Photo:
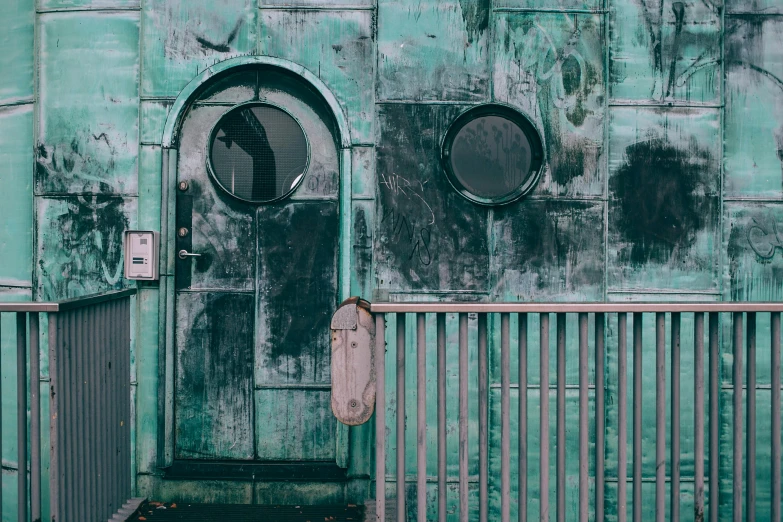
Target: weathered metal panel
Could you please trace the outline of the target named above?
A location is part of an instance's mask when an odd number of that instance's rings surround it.
[[[141,145],[139,159],[138,190],[138,225],[140,230],[149,230],[160,231],[161,185],[161,151],[160,147]]]
[[[35,292],[37,299],[50,300],[79,296],[123,287],[123,264],[122,239],[123,231],[136,227],[137,198],[122,198],[105,195],[80,195],[57,198],[37,198],[36,205],[39,226],[36,248],[36,287]]]
[[[315,74],[331,89],[346,111],[351,124],[352,140],[356,143],[372,143],[374,139],[373,130],[375,62],[374,49],[373,16],[372,11],[332,10],[316,11],[302,10],[261,10],[259,18],[259,54],[289,59],[306,67]]]
[[[498,0],[493,3],[493,7],[502,9],[504,8],[538,10],[550,10],[554,11],[563,10],[599,10],[602,6],[602,0],[557,0],[553,1],[543,0]]]
[[[600,202],[568,202],[531,200],[521,204],[495,211],[492,231],[491,270],[493,300],[523,301],[560,300],[568,301],[589,300],[600,300],[604,294],[604,236],[602,228],[595,225],[603,220],[604,204]]]
[[[36,193],[113,193],[135,195],[137,190],[139,45],[139,16],[136,11],[117,12],[44,13],[39,17],[40,53],[40,70],[38,143],[36,149]],[[92,34],[92,38],[84,38],[84,34]]]
[[[377,184],[375,262],[377,286],[394,290],[465,291],[486,291],[488,287],[488,210],[467,201],[453,190],[440,168],[440,142],[447,126],[461,111],[459,106],[398,104],[380,106],[379,113],[380,140],[377,149]]]
[[[334,460],[336,447],[334,440],[337,425],[337,421],[330,408],[330,392],[328,387],[324,389],[261,389],[256,391],[256,414],[258,420],[256,434],[258,458],[276,460]]]
[[[381,100],[429,100],[486,101],[489,97],[489,34],[490,0],[426,0],[416,3],[398,0],[379,0],[378,5],[378,95]]]
[[[726,9],[728,14],[751,14],[768,15],[783,14],[783,5],[777,0],[732,0],[727,2]]]
[[[604,73],[604,34],[603,17],[598,15],[566,13],[497,13],[494,29],[498,36],[494,41],[493,88],[495,99],[518,107],[525,111],[541,129],[547,156],[546,169],[534,193],[577,196],[603,195],[604,187],[604,126],[606,89]]]
[[[158,397],[159,368],[158,360],[159,290],[155,288],[141,288],[138,294],[138,321],[136,325],[136,352],[135,356],[136,388],[135,414],[136,438],[136,469],[138,473],[149,473],[155,470],[157,455],[156,445],[157,441],[158,417],[157,407]]]
[[[0,83],[0,104],[13,103],[23,100],[32,100],[33,90],[34,40],[35,0],[25,0],[6,3],[3,7],[3,15],[0,21],[0,47],[3,51],[2,63],[3,73]]]
[[[353,208],[352,259],[351,263],[353,268],[351,272],[351,295],[364,296],[372,296],[372,291],[374,287],[374,276],[372,271],[373,255],[373,236],[375,216],[373,201],[353,201]]]
[[[372,147],[353,147],[351,150],[352,170],[352,195],[362,197],[372,198],[375,194],[375,149]]]
[[[725,147],[726,195],[730,197],[752,197],[783,198],[783,99],[783,55],[780,51],[783,46],[783,21],[778,17],[766,18],[754,15],[745,17],[730,17],[726,19],[726,84]]]
[[[330,346],[329,310],[335,310],[338,304],[337,287],[337,244],[339,231],[337,205],[332,202],[311,202],[307,203],[293,203],[278,207],[258,207],[258,313],[256,355],[256,385],[270,385],[288,383],[313,383],[328,384],[330,380]],[[306,410],[320,416],[320,407],[315,405]]]
[[[126,9],[139,8],[140,4],[140,0],[39,0],[39,10],[67,9],[83,9],[88,10],[111,9]]]
[[[660,289],[702,291],[717,291],[720,244],[720,166],[719,111],[712,109],[614,108],[610,112],[609,212],[607,257],[608,261],[609,290],[638,289]]]
[[[164,101],[157,101],[143,100],[140,105],[140,135],[139,139],[141,144],[161,144],[163,131],[168,114],[172,103]]]
[[[31,287],[32,283],[33,199],[32,176],[33,148],[33,105],[0,108],[0,177],[3,181],[3,201],[0,205],[0,285]]]
[[[254,300],[252,294],[191,292],[178,294],[176,342],[177,346],[175,446],[178,458],[222,459],[251,459],[254,455],[253,428],[253,362]]]
[[[719,2],[693,0],[681,1],[657,0],[653,2],[642,0],[611,1],[610,58],[610,92],[612,100],[622,99],[640,101],[720,104],[721,100],[721,6]]]
[[[216,62],[238,54],[252,52],[256,47],[256,26],[257,10],[255,1],[245,0],[240,2],[201,0],[152,0],[144,2],[142,13],[144,72],[141,87],[142,95],[175,97],[184,86],[202,70]]]
[[[724,295],[727,300],[746,301],[777,301],[783,298],[783,236],[779,230],[783,228],[783,203],[726,202],[724,213],[724,237],[726,258],[723,265]]]

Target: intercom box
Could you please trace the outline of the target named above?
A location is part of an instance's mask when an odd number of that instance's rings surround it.
[[[151,231],[127,230],[124,234],[124,275],[125,279],[154,281],[159,279],[159,232]]]

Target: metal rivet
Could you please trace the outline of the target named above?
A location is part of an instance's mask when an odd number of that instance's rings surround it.
[[[187,191],[189,187],[189,185],[187,181],[180,181],[178,185],[179,190],[185,192],[183,191]]]
[[[356,348],[357,346],[357,344],[354,340],[352,343],[351,341],[351,346],[352,348]]]
[[[179,237],[183,237],[187,236],[189,232],[187,228],[186,227],[182,227],[178,229],[178,233]]]
[[[356,400],[351,400],[350,403],[350,407],[352,408],[356,408],[358,404]]]

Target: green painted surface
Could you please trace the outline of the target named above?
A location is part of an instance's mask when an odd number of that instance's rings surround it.
[[[418,2],[379,0],[377,36],[378,42],[378,95],[380,100],[446,100],[487,101],[489,92],[488,28],[489,24],[489,1],[426,0]]]
[[[32,104],[0,108],[0,176],[3,180],[4,200],[0,208],[0,285],[31,287],[33,220],[33,202],[31,168],[33,158],[32,145],[33,113]]]
[[[36,15],[32,3],[15,4],[0,22],[0,106],[36,100],[38,106],[0,107],[0,176],[8,198],[0,208],[0,286],[0,299],[44,299],[69,297],[122,286],[120,240],[124,228],[160,229],[162,143],[191,148],[180,165],[203,168],[204,147],[178,138],[170,112],[188,105],[175,99],[195,77],[220,61],[250,53],[291,60],[284,68],[322,82],[328,104],[349,122],[336,144],[315,140],[312,146],[331,162],[348,146],[350,184],[338,209],[351,209],[348,248],[350,292],[368,298],[377,287],[397,299],[497,299],[526,301],[779,300],[783,295],[783,111],[782,4],[777,0],[739,0],[728,3],[625,0],[370,1],[308,0],[218,2],[175,0],[43,0]],[[160,368],[159,320],[172,311],[160,309],[158,284],[144,284],[134,307],[135,464],[138,493],[165,499],[232,502],[322,503],[361,502],[372,495],[373,433],[371,424],[335,434],[324,390],[267,390],[265,385],[302,384],[278,369],[256,366],[248,378],[245,434],[233,440],[244,453],[291,458],[345,458],[351,480],[343,483],[264,483],[161,480],[159,465],[166,420],[159,410],[160,376],[174,369]],[[525,111],[542,133],[548,159],[535,193],[525,200],[493,210],[475,206],[454,193],[440,169],[440,143],[452,119],[473,104],[494,100]],[[3,474],[4,522],[14,515],[13,324],[2,318]],[[224,77],[200,94],[200,137],[231,104],[256,97],[255,87],[243,74]],[[607,474],[616,478],[616,315],[607,322]],[[730,337],[724,317],[722,365],[721,493],[730,494]],[[644,477],[652,477],[655,434],[648,411],[654,401],[652,323],[644,322]],[[758,390],[759,519],[767,518],[768,439],[769,393]],[[339,172],[325,167],[313,172],[295,195],[296,205],[339,198]],[[529,352],[530,494],[538,488],[537,348]],[[200,232],[198,248],[255,235],[248,220],[238,228],[225,225],[236,213],[218,198],[208,211],[227,218],[211,234]],[[692,403],[682,401],[682,475],[693,473]],[[284,75],[271,75],[258,95],[275,103],[293,103]],[[456,358],[448,362],[450,448],[456,448]],[[759,323],[758,381],[769,383],[768,325]],[[471,404],[471,509],[477,507],[476,469],[477,407]],[[194,408],[218,416],[237,401],[214,387],[214,399]],[[498,439],[491,433],[491,510],[498,509]],[[255,270],[238,263],[231,285],[254,291]],[[499,381],[497,317],[491,318],[491,383]],[[570,336],[565,356],[568,383],[576,383],[576,343]],[[566,448],[568,485],[576,476],[577,444],[574,436]],[[683,520],[693,513],[693,491],[685,482],[680,495]],[[311,367],[304,384],[325,384],[329,364]],[[408,330],[409,391],[415,386],[412,316]],[[607,518],[617,519],[616,482],[607,482]],[[428,444],[435,448],[434,393],[428,393]],[[692,354],[683,350],[683,390],[692,382]],[[576,423],[577,397],[567,395],[569,427]],[[566,517],[575,517],[576,489],[568,488]],[[222,279],[214,268],[202,272],[204,288]],[[249,424],[255,416],[275,421],[253,434]],[[392,364],[388,364],[389,407],[395,406]],[[449,510],[457,508],[456,484],[449,484]],[[329,133],[326,124],[306,129],[315,138]],[[531,348],[539,341],[535,318],[529,326]],[[492,389],[491,416],[498,420],[497,388]],[[409,425],[414,416],[414,394],[407,395]],[[652,518],[655,504],[645,499],[643,517]],[[429,343],[428,367],[434,376],[434,343]],[[732,505],[725,494],[720,517],[727,518]],[[554,448],[554,396],[551,392],[551,443]],[[555,381],[555,351],[550,349],[550,380]],[[265,358],[271,347],[255,346],[254,357]],[[434,508],[437,490],[429,484],[427,502]],[[529,518],[539,515],[536,499],[527,506]],[[393,462],[394,433],[390,433],[388,465]],[[451,454],[448,472],[456,476],[456,454]],[[203,433],[194,427],[184,434],[193,441]],[[456,326],[450,317],[448,339],[456,340]],[[643,497],[653,499],[653,483],[646,483]],[[33,64],[38,61],[38,83],[33,93]],[[348,450],[333,441],[348,433]],[[408,430],[407,446],[415,446],[415,432]],[[276,220],[269,241],[284,228]],[[682,336],[693,335],[686,316]],[[407,466],[415,469],[415,453],[410,451]],[[511,382],[519,382],[513,356]],[[435,472],[433,451],[427,469]]]
[[[0,47],[3,51],[2,67],[4,72],[0,78],[0,105],[31,100],[33,95],[34,39],[35,1],[29,0],[17,1],[3,5],[3,15],[0,21]]]
[[[186,84],[201,71],[217,61],[241,54],[251,53],[256,47],[256,29],[257,10],[254,2],[247,0],[235,3],[225,1],[215,2],[208,0],[152,0],[144,3],[142,14],[144,72],[141,87],[141,95],[175,97]]]
[[[609,51],[610,89],[613,98],[639,101],[668,102],[692,104],[705,103],[719,104],[721,100],[721,8],[717,3],[692,0],[685,2],[662,0],[658,2],[647,2],[643,0],[611,2],[611,43]]]
[[[372,11],[320,11],[262,10],[259,15],[259,54],[285,58],[303,65],[316,75],[334,92],[339,94],[341,103],[349,118],[352,138],[356,143],[373,143],[373,136],[374,68],[375,64],[372,16]]]
[[[87,13],[47,13],[39,17],[40,43],[39,113],[36,180],[36,193],[115,193],[135,196],[137,189],[139,58],[138,53],[139,14],[135,12]],[[84,39],[84,33],[94,33],[102,37]],[[84,82],[86,74],[92,81]]]
[[[543,135],[548,160],[546,169],[534,193],[538,195],[560,195],[574,197],[600,196],[604,193],[605,147],[603,138],[606,92],[604,68],[604,18],[597,14],[527,13],[497,13],[494,32],[505,36],[494,40],[493,93],[496,100],[515,106],[532,116]]]

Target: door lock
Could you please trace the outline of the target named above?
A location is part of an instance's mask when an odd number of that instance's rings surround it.
[[[183,249],[178,252],[178,257],[183,260],[189,257],[201,257],[201,254],[191,253],[187,252],[187,251]]]

